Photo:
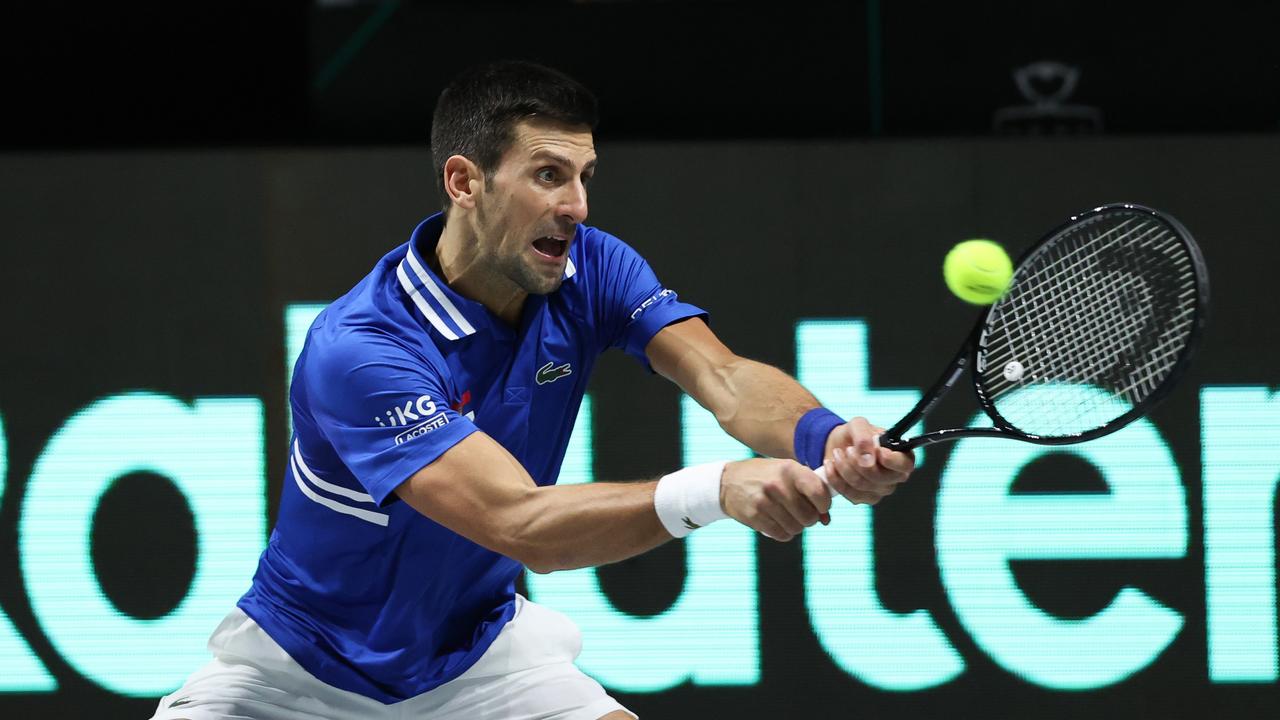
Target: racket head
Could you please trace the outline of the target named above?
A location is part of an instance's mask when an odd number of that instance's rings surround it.
[[[1148,412],[1171,391],[1190,364],[1208,318],[1209,298],[1208,274],[1201,252],[1189,232],[1173,217],[1142,205],[1119,203],[1098,207],[1070,218],[1021,255],[1008,291],[981,316],[971,338],[971,376],[980,406],[992,418],[997,433],[1040,444],[1071,444],[1113,433]]]

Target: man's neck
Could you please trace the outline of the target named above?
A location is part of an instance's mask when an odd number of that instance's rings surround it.
[[[462,222],[446,223],[433,254],[427,258],[435,270],[450,288],[464,297],[477,301],[510,326],[518,325],[527,293],[506,278],[498,275],[481,260],[479,253],[479,244]]]

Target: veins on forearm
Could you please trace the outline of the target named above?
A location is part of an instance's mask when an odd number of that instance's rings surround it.
[[[709,388],[706,396],[719,424],[731,435],[761,454],[777,457],[790,457],[793,451],[792,444],[795,423],[803,413],[819,404],[813,395],[780,369],[752,360],[738,358],[715,370],[715,388]]]

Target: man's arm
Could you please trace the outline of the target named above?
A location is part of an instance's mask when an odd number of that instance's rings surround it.
[[[670,325],[655,335],[645,350],[653,369],[679,386],[716,417],[722,429],[760,454],[780,458],[795,458],[794,435],[797,423],[807,411],[820,406],[816,398],[791,377],[771,366],[737,356],[722,343],[699,317]],[[908,476],[915,463],[911,455],[880,448],[876,437],[884,431],[861,418],[835,428],[827,438],[824,468],[831,487],[851,501],[872,504],[890,493]]]
[[[653,498],[656,482],[632,483],[602,483],[539,487],[512,455],[484,432],[474,432],[395,489],[397,495],[420,513],[485,547],[519,561],[537,573],[605,564],[642,553],[671,539],[655,513]]]
[[[540,573],[613,563],[645,552],[673,538],[658,519],[653,500],[657,481],[634,483],[601,483],[538,487],[517,460],[488,435],[475,431],[396,488],[394,492],[417,511],[482,546],[512,558]],[[830,502],[815,475],[795,463],[773,460],[753,460],[732,464],[734,502],[746,509],[733,517],[773,538],[788,539],[815,522]],[[776,492],[765,488],[785,477],[786,491]],[[805,510],[817,502],[823,510]]]

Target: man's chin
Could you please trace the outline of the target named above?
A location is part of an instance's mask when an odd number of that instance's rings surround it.
[[[553,293],[559,289],[563,282],[563,273],[558,273],[553,276],[531,272],[523,274],[519,284],[524,291],[531,295],[547,295]]]
[[[546,295],[554,292],[559,289],[563,282],[565,269],[564,265],[557,266],[550,263],[540,263],[536,265],[525,258],[514,262],[506,263],[501,269],[508,279],[527,294],[534,295]]]
[[[542,282],[531,288],[526,288],[526,292],[532,295],[547,295],[553,293],[559,289],[563,282],[563,277],[558,277],[553,280],[547,280]]]

